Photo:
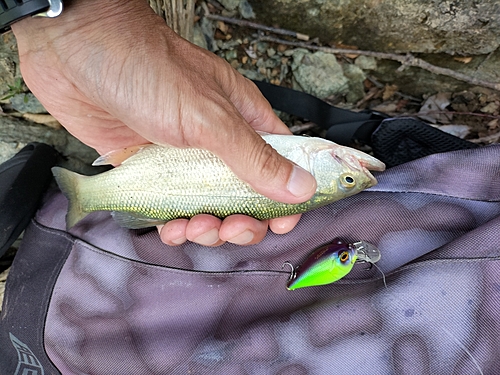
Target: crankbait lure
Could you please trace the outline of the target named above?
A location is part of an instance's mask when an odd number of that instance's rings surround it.
[[[302,264],[294,268],[291,263],[287,262],[284,265],[289,265],[292,269],[291,275],[287,284],[287,290],[293,290],[311,286],[326,285],[337,281],[347,275],[352,269],[356,261],[369,263],[373,264],[380,259],[380,251],[373,245],[364,241],[360,241],[352,244],[347,243],[337,238],[329,244],[320,247],[310,254]]]

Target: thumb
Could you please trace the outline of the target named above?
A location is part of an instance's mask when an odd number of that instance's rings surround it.
[[[215,121],[220,125],[218,134],[212,133],[206,134],[211,140],[204,137],[205,146],[221,158],[240,179],[246,182],[259,193],[271,199],[285,203],[303,203],[312,197],[316,190],[316,181],[310,173],[282,156],[268,144],[264,140],[255,130],[271,133],[282,134],[291,134],[287,126],[283,124],[273,111],[269,103],[252,82],[237,74],[234,78],[236,83],[227,91],[231,93],[229,98],[230,108],[226,106],[224,111],[212,111],[211,114],[217,113],[225,118]]]
[[[286,203],[301,203],[311,198],[315,192],[317,186],[316,181],[310,173],[282,156],[258,135],[249,137],[244,142],[248,151],[248,155],[242,155],[242,160],[248,160],[248,164],[229,165],[238,176],[249,184],[258,192],[274,200]]]
[[[255,84],[240,75],[236,75],[237,89],[231,90],[230,99],[240,115],[244,118],[244,122],[250,124],[251,129],[240,126],[236,128],[245,132],[235,142],[236,148],[243,151],[239,160],[232,155],[226,162],[240,178],[248,183],[258,192],[274,200],[286,203],[300,203],[310,199],[316,190],[316,181],[311,174],[282,156],[262,139],[253,129],[269,133],[284,134],[291,134],[288,128],[276,115],[269,104]]]
[[[225,126],[226,131],[220,133],[212,142],[206,139],[210,145],[209,149],[222,159],[235,174],[242,180],[246,182],[259,193],[271,199],[285,203],[301,203],[311,198],[316,190],[316,181],[310,173],[282,156],[273,148],[241,118],[234,126]]]

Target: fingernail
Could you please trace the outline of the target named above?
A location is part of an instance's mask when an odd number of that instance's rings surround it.
[[[313,176],[308,172],[299,166],[295,164],[293,170],[287,185],[287,190],[295,196],[299,198],[301,197],[308,196],[316,189],[316,182]]]
[[[239,245],[244,245],[250,243],[254,238],[254,233],[248,230],[246,230],[240,234],[228,240],[228,242]]]
[[[187,240],[185,236],[181,237],[180,237],[174,240],[171,240],[172,243],[176,245],[180,245],[186,242]]]
[[[213,245],[219,241],[219,233],[218,229],[214,228],[213,229],[197,237],[192,241],[194,242],[205,246],[209,246]]]

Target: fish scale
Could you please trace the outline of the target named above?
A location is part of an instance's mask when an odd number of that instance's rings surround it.
[[[206,150],[190,148],[184,149],[154,145],[146,146],[123,162],[119,167],[95,176],[83,176],[55,166],[53,172],[60,187],[70,202],[66,225],[71,227],[89,213],[95,211],[113,211],[115,219],[122,225],[131,228],[139,228],[155,225],[177,218],[187,218],[203,213],[223,218],[233,214],[245,214],[261,220],[301,213],[356,193],[377,182],[360,160],[367,160],[380,170],[382,163],[370,156],[319,138],[278,135],[265,135],[262,137],[281,154],[310,171],[316,178],[318,187],[315,195],[306,202],[298,204],[285,204],[270,199],[256,192],[246,183],[238,178],[217,156]],[[352,186],[346,187],[345,175],[352,179]]]

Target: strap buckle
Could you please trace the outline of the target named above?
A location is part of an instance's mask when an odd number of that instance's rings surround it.
[[[48,0],[49,4],[49,8],[47,11],[39,13],[34,15],[34,17],[42,17],[53,18],[58,16],[62,13],[63,7],[63,5],[62,0]]]

